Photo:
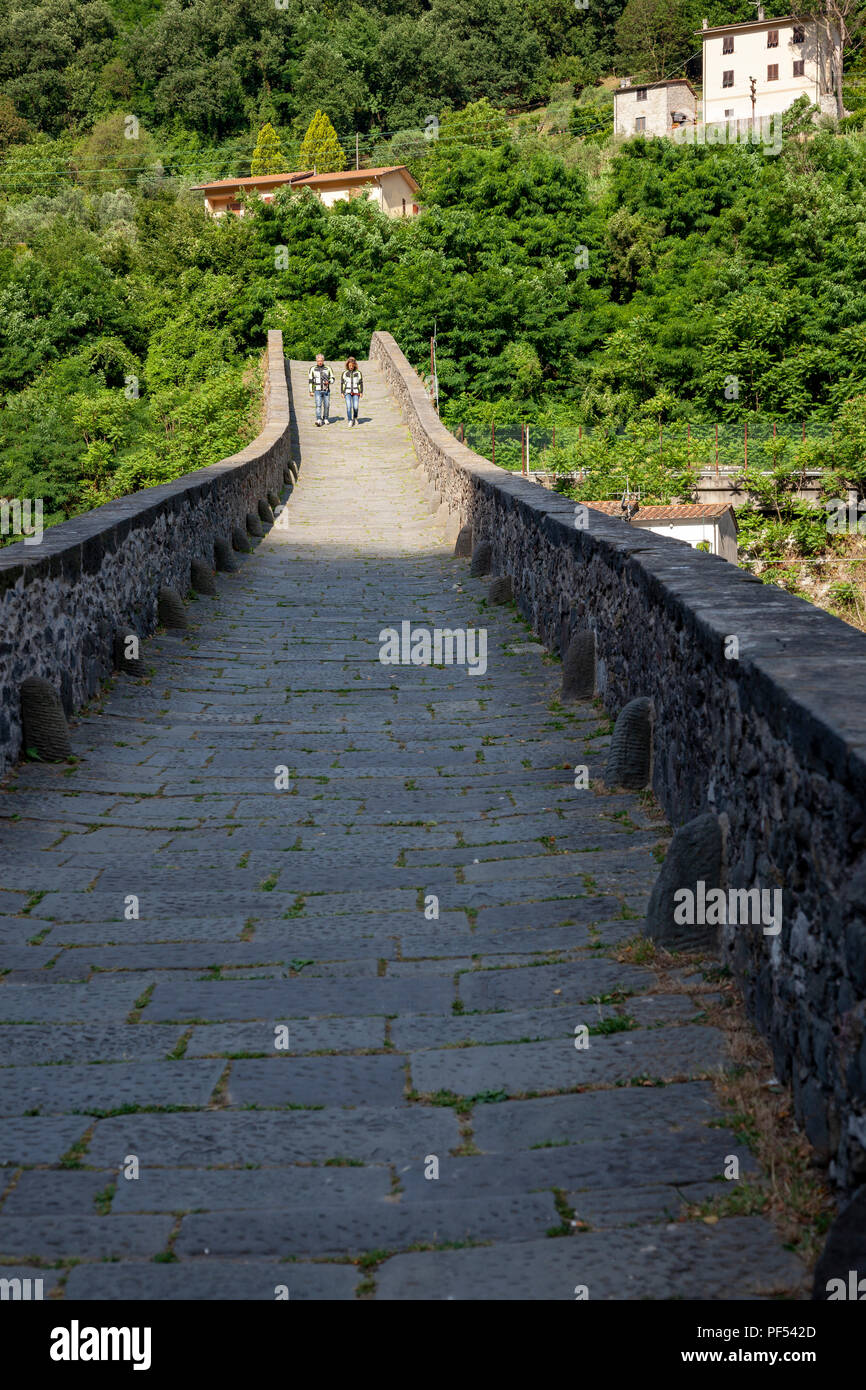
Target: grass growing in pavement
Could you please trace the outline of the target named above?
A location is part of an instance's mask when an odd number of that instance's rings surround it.
[[[85,1156],[95,1129],[94,1123],[86,1131],[61,1157],[59,1166],[64,1169],[80,1169],[84,1167],[83,1160]]]
[[[600,1020],[599,1022],[588,1025],[589,1035],[605,1035],[634,1029],[639,1026],[635,1019],[627,1015],[623,1015]]]
[[[553,1192],[555,1206],[560,1219],[559,1225],[547,1229],[546,1235],[551,1238],[566,1236],[572,1236],[578,1227],[574,1210],[568,1204],[564,1190],[554,1187]],[[586,1224],[581,1222],[579,1228],[587,1230]]]
[[[128,1016],[126,1021],[131,1024],[139,1021],[141,1012],[146,1006],[155,988],[155,983],[151,983],[134,1002],[133,1008]]]
[[[193,1034],[193,1029],[189,1028],[181,1037],[172,1051],[167,1054],[167,1060],[179,1060],[185,1055],[188,1044]]]
[[[723,1112],[722,1122],[754,1153],[764,1176],[727,1181],[707,1209],[697,1204],[688,1209],[685,1219],[713,1220],[725,1215],[763,1213],[773,1221],[787,1247],[811,1265],[818,1256],[836,1209],[833,1198],[814,1160],[814,1152],[796,1123],[790,1090],[776,1082],[771,1049],[748,1018],[742,996],[728,966],[697,952],[669,952],[646,938],[636,937],[619,949],[617,960],[651,966],[657,973],[660,993],[695,996],[707,993],[706,1022],[724,1032],[731,1063],[727,1070],[708,1073]],[[691,970],[691,977],[683,980],[683,972]]]
[[[641,935],[637,935],[622,944],[617,952],[616,959],[621,963],[641,966],[646,965],[652,965],[656,959],[657,949],[654,941]]]
[[[110,1213],[112,1200],[116,1189],[116,1184],[112,1182],[99,1192],[94,1195],[94,1206],[98,1214],[103,1215],[107,1215]]]

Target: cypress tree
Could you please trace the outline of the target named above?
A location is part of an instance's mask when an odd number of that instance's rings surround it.
[[[345,154],[338,141],[335,129],[325,112],[317,110],[308,128],[302,144],[299,163],[302,169],[315,168],[318,173],[340,171],[346,168]]]
[[[267,122],[260,130],[251,163],[251,172],[252,176],[259,175],[277,174],[288,172],[281,149],[279,137],[271,124]]]

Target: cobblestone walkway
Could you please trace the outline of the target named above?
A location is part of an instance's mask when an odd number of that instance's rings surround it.
[[[727,1065],[723,1034],[703,1021],[710,983],[682,972],[663,992],[653,969],[616,960],[637,930],[658,865],[659,824],[639,797],[574,789],[575,764],[601,775],[608,725],[595,706],[557,707],[559,672],[511,609],[487,609],[484,585],[452,556],[419,490],[408,434],[370,363],[361,426],[314,429],[306,397],[306,365],[292,368],[303,471],[285,513],[237,575],[219,577],[219,597],[190,605],[191,633],[157,635],[145,645],[150,681],[123,678],[74,728],[75,766],[21,765],[0,793],[0,1066],[0,1252],[6,1276],[40,1271],[54,1298],[218,1298],[573,1298],[578,1285],[592,1298],[757,1298],[798,1290],[803,1272],[764,1218],[685,1219],[688,1205],[725,1195],[725,1157],[736,1154],[747,1177],[755,1161],[723,1124],[709,1076]],[[431,628],[487,628],[487,669],[379,664],[379,631],[407,620]]]

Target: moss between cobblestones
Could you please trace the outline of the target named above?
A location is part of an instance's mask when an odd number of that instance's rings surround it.
[[[92,1124],[85,1132],[60,1158],[59,1167],[63,1169],[79,1169],[85,1166],[82,1161],[88,1149],[95,1130],[95,1124]]]
[[[565,1191],[557,1188],[552,1188],[554,1203],[558,1214],[561,1218],[558,1226],[548,1228],[546,1232],[547,1237],[553,1238],[567,1236],[572,1236],[577,1228],[575,1213],[574,1209],[568,1205]],[[589,1229],[582,1221],[580,1225],[580,1229]]]
[[[94,1195],[94,1208],[98,1214],[104,1216],[110,1214],[112,1201],[116,1190],[116,1184],[111,1182],[103,1189]]]

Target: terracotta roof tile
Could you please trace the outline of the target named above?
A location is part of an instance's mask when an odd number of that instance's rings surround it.
[[[720,516],[732,509],[730,503],[707,503],[703,504],[670,504],[666,505],[648,504],[641,504],[634,518],[639,521],[662,520],[674,521],[679,520],[712,519]],[[609,515],[618,516],[622,515],[620,500],[586,501],[583,505]]]
[[[417,191],[420,187],[405,166],[380,166],[372,168],[352,169],[343,171],[315,174],[313,170],[307,170],[274,175],[247,176],[220,180],[193,186],[193,191],[202,191],[206,193],[219,193],[259,186],[274,187],[284,185],[304,186],[362,182],[377,178],[389,173],[400,172],[404,174],[408,183]]]

